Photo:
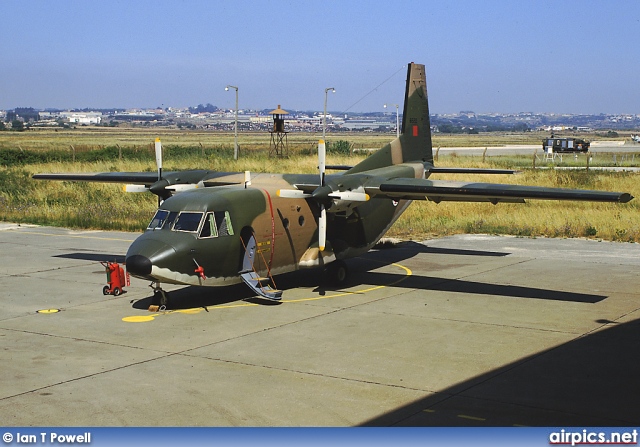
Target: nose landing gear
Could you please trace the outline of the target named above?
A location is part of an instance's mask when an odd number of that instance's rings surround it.
[[[148,286],[153,289],[153,296],[151,304],[148,309],[150,312],[165,311],[169,302],[169,298],[167,294],[161,287],[160,282],[156,282],[154,281]]]

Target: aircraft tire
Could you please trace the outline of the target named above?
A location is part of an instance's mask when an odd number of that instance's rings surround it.
[[[328,265],[325,273],[326,281],[334,285],[342,285],[346,280],[348,276],[348,269],[346,263],[340,260],[338,260]]]

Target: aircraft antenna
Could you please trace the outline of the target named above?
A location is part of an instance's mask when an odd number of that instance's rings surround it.
[[[406,69],[406,65],[403,65],[401,68],[388,77],[383,81],[363,96],[350,106],[342,112],[344,114],[367,97],[368,96],[374,92],[380,87],[390,80],[401,71]]]

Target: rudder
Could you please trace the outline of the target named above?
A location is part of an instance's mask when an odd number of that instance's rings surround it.
[[[426,82],[425,66],[421,64],[409,63],[408,67],[403,114],[402,132],[400,136],[354,167],[346,173],[350,174],[410,162],[427,162],[433,164],[433,160],[429,112]]]

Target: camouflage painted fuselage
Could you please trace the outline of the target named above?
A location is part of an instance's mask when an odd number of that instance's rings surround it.
[[[127,254],[127,263],[130,273],[137,277],[163,283],[215,286],[240,282],[239,274],[241,270],[247,242],[253,235],[258,247],[253,266],[260,275],[285,273],[303,268],[321,267],[337,259],[345,259],[365,253],[379,240],[410,202],[405,200],[375,199],[341,211],[328,213],[327,238],[328,244],[322,252],[318,248],[318,222],[319,207],[316,201],[309,199],[278,198],[277,191],[295,184],[317,182],[317,175],[256,174],[251,180],[251,186],[235,185],[196,189],[178,194],[164,201],[159,209],[173,213],[190,212],[203,213],[196,231],[177,231],[174,225],[163,225],[160,229],[151,225],[130,247]],[[392,177],[422,177],[424,172],[422,163],[393,166],[352,175],[339,175],[327,176],[327,183],[335,190],[352,190],[367,185],[373,186]],[[207,223],[204,217],[211,212],[215,214],[228,213],[233,233],[212,237],[203,237]],[[228,174],[230,182],[239,174]],[[203,276],[196,272],[197,267],[202,267]],[[225,182],[225,177],[217,177],[216,181]]]

